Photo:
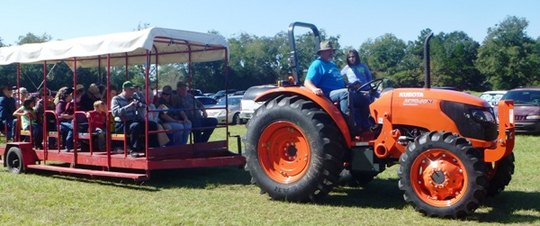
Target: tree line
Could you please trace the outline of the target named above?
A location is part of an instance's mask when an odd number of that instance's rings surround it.
[[[487,90],[510,89],[522,86],[540,86],[540,36],[535,39],[526,35],[527,19],[508,15],[501,23],[489,28],[486,38],[479,44],[464,32],[458,31],[447,33],[441,32],[434,35],[431,44],[431,64],[432,86],[449,86],[464,90],[483,91]],[[289,61],[290,50],[287,33],[280,32],[271,37],[260,37],[244,33],[228,39],[230,55],[227,68],[223,68],[223,62],[198,63],[193,65],[192,70],[193,77],[191,81],[194,87],[207,92],[214,92],[223,88],[226,82],[229,88],[244,89],[254,85],[273,84],[290,74]],[[333,41],[337,49],[334,59],[339,67],[345,66],[345,53],[352,48],[356,48],[360,54],[361,61],[367,64],[376,78],[389,78],[396,87],[423,87],[423,42],[430,29],[421,30],[416,41],[404,41],[390,33],[368,40],[357,47],[341,47],[338,36],[330,36],[321,28],[321,39]],[[159,65],[159,88],[167,84],[172,85],[181,80],[187,80],[188,68],[186,64]],[[313,36],[309,33],[296,36],[299,53],[299,64],[305,71],[316,56]],[[47,86],[55,89],[72,84],[72,72],[66,65],[58,64],[49,73]],[[30,65],[21,65],[22,76],[21,85],[26,87],[31,91],[36,90],[43,77],[42,66]],[[87,85],[93,82],[105,83],[105,70],[80,68],[77,72],[80,83]],[[0,84],[14,85],[17,70],[15,65],[0,66]],[[29,33],[19,37],[18,44],[46,42],[53,39],[50,35],[44,34],[40,36]],[[142,75],[144,70],[143,66],[132,66],[128,68],[129,79],[138,84],[145,84]],[[118,87],[126,79],[124,67],[115,67],[111,74],[111,83]],[[153,65],[151,81],[155,81],[157,69]],[[4,45],[0,37],[0,47]]]

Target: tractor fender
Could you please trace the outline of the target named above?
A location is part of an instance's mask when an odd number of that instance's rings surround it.
[[[254,100],[256,102],[265,102],[276,97],[280,95],[287,94],[293,94],[301,96],[312,101],[316,104],[331,117],[334,122],[341,132],[343,137],[346,142],[348,147],[350,147],[351,141],[351,136],[346,120],[343,116],[338,108],[328,99],[322,96],[316,95],[308,89],[302,86],[294,86],[290,87],[276,87],[278,88],[268,90],[258,95]]]

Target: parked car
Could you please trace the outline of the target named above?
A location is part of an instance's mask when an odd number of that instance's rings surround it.
[[[238,124],[243,123],[239,116],[240,112],[240,101],[243,96],[228,96],[227,98],[223,98],[219,99],[217,103],[206,110],[208,117],[213,117],[217,119],[218,123],[225,124]],[[225,108],[227,99],[228,101],[228,109],[227,109]],[[227,116],[227,110],[229,111]]]
[[[206,108],[208,108],[216,104],[217,104],[217,100],[213,99],[215,98],[204,96],[195,96],[195,98],[201,102],[204,106]]]
[[[203,94],[201,90],[199,89],[191,89],[187,91],[194,96],[203,96]]]
[[[514,102],[515,128],[516,132],[531,133],[540,133],[540,87],[533,87],[531,88],[519,88],[513,89],[507,92],[502,98],[504,100],[512,99]]]
[[[253,86],[247,89],[245,92],[241,101],[241,104],[240,119],[246,122],[252,117],[256,109],[257,109],[264,103],[260,102],[255,102],[254,99],[261,93],[270,89],[276,88],[276,86],[274,85],[261,85],[257,86]]]
[[[499,101],[500,101],[504,94],[508,93],[507,92],[506,90],[500,90],[496,91],[487,91],[482,93],[479,97],[483,99],[489,103],[492,107],[496,107]]]
[[[229,89],[227,90],[220,90],[213,95],[212,97],[217,100],[218,100],[225,96],[225,95],[233,93],[237,91],[236,89]]]
[[[237,90],[239,91],[235,91],[232,95],[244,95],[244,94],[246,90]],[[231,95],[230,93],[229,95]]]

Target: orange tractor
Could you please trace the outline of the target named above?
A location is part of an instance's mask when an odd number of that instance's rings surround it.
[[[314,34],[317,45],[320,40],[318,29],[312,24],[296,22],[289,26],[289,36],[293,58],[292,62],[293,78],[287,82],[282,82],[280,87],[270,90],[258,96],[256,101],[265,101],[247,124],[247,133],[245,139],[247,163],[246,168],[252,176],[252,181],[273,199],[292,201],[316,201],[329,193],[339,183],[341,171],[348,172],[360,184],[368,182],[388,166],[398,164],[399,187],[404,193],[404,199],[425,215],[443,217],[463,217],[474,212],[487,196],[497,195],[510,182],[514,169],[514,156],[512,152],[514,143],[513,101],[501,101],[498,105],[498,120],[487,102],[477,97],[462,92],[430,88],[429,70],[429,41],[432,35],[426,38],[424,50],[425,86],[421,88],[397,88],[383,92],[370,106],[370,116],[375,124],[368,133],[354,134],[354,128],[349,128],[348,120],[333,103],[324,97],[318,96],[296,82],[301,72],[298,65],[294,36],[294,27],[309,27]],[[377,92],[381,89],[382,79],[377,79],[365,85]]]

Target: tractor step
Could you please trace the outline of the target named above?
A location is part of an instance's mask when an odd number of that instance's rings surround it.
[[[122,172],[104,171],[87,169],[75,168],[64,167],[60,166],[44,165],[39,165],[28,165],[27,168],[29,169],[49,171],[61,173],[75,174],[84,175],[88,175],[92,177],[100,177],[121,178],[132,179],[137,182],[142,181],[148,180],[149,176],[145,174],[130,173]]]

